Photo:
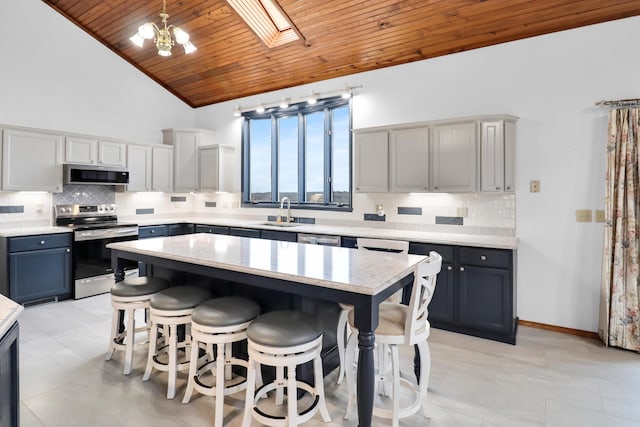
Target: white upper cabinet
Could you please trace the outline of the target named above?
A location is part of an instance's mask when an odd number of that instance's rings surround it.
[[[381,131],[363,132],[356,133],[355,138],[355,153],[354,157],[355,191],[364,193],[371,192],[387,192],[389,189],[388,179],[389,173],[389,145],[388,147],[389,133],[386,129]]]
[[[173,192],[173,158],[174,152],[172,147],[164,146],[152,146],[152,166],[151,170],[152,174],[151,183],[151,190],[161,192]]]
[[[206,145],[214,144],[214,140],[215,132],[202,129],[163,129],[163,144],[174,145],[174,183],[173,187],[175,192],[188,192],[199,191],[198,147]]]
[[[436,125],[432,127],[433,139],[431,144],[430,173],[430,187],[433,192],[477,192],[477,174],[478,168],[477,164],[478,142],[476,136],[476,122],[471,122]]]
[[[127,147],[127,157],[128,161],[127,168],[129,172],[129,183],[126,187],[127,191],[138,191],[142,192],[151,190],[151,176],[152,168],[151,163],[152,159],[151,146],[135,145],[128,144]]]
[[[234,147],[215,144],[214,145],[202,146],[198,148],[199,174],[199,183],[198,187],[200,192],[231,192],[233,189],[233,173]]]
[[[107,141],[100,141],[96,139],[66,136],[65,149],[65,162],[79,164],[92,164],[108,166],[126,166],[126,144],[122,143]]]
[[[389,183],[391,192],[425,192],[429,190],[429,127],[418,127],[420,128],[402,129],[395,129],[390,131],[389,168],[390,175]]]
[[[41,132],[4,129],[2,140],[2,189],[10,191],[44,191],[59,192],[63,191],[62,170],[64,147],[64,137],[60,135]]]

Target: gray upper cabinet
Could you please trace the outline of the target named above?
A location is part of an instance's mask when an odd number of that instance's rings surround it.
[[[419,127],[417,128],[390,130],[389,167],[389,184],[391,192],[425,192],[429,190],[429,127]]]
[[[79,164],[95,164],[107,166],[126,166],[126,144],[112,141],[103,141],[95,139],[72,136],[67,136],[65,146],[65,162]]]
[[[355,191],[364,193],[373,192],[389,192],[389,186],[388,180],[389,174],[389,143],[389,133],[386,129],[380,131],[364,132],[355,134],[355,151],[354,155]]]
[[[152,170],[151,166],[152,156],[150,146],[136,145],[127,145],[127,168],[129,172],[129,183],[127,186],[127,191],[151,191],[151,174]]]
[[[190,192],[199,191],[198,147],[206,145],[214,144],[214,132],[202,129],[162,129],[163,137],[163,144],[174,145],[174,181],[173,190],[176,192]]]
[[[151,186],[151,190],[157,192],[171,192],[173,188],[173,158],[174,152],[171,147],[163,146],[152,146],[151,151],[152,149]]]
[[[478,143],[476,136],[476,122],[462,122],[458,123],[437,125],[433,126],[433,138],[431,146],[430,170],[431,190],[437,192],[477,192],[477,175],[478,167],[477,163]]]
[[[62,135],[42,132],[4,129],[2,140],[2,190],[9,191],[42,191],[61,192],[63,188],[62,183],[62,169],[64,146],[64,139]]]
[[[216,144],[198,147],[199,179],[199,183],[198,187],[200,192],[229,192],[233,191],[233,167],[234,147],[223,145]]]
[[[515,123],[511,121],[501,120],[496,121],[489,121],[480,123],[481,192],[493,192],[514,191],[515,133]]]

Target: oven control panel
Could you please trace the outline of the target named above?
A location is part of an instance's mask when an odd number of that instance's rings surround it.
[[[54,208],[55,218],[69,218],[89,216],[95,216],[116,215],[117,211],[116,204],[83,205],[73,204],[75,205],[56,205]]]

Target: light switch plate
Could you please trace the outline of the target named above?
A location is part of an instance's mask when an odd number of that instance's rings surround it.
[[[604,210],[596,210],[595,213],[595,222],[598,223],[604,223],[605,221],[605,214]]]
[[[530,183],[530,192],[534,193],[536,192],[540,192],[540,181],[538,180],[531,180]]]
[[[590,210],[576,210],[575,212],[576,218],[576,222],[592,222],[592,211]]]

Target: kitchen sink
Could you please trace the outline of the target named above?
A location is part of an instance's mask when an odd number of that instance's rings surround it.
[[[264,225],[271,226],[287,228],[285,227],[295,227],[303,224],[298,223],[294,223],[280,222],[270,221],[266,221],[259,224]]]

